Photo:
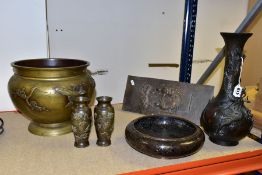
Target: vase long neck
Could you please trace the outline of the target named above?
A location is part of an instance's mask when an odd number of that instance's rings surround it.
[[[235,86],[239,84],[240,70],[241,70],[243,54],[242,56],[242,50],[238,48],[231,48],[233,49],[227,53],[226,52],[225,64],[223,81],[221,89],[222,92],[221,93],[229,94],[233,94],[233,93]]]
[[[244,58],[243,52],[243,48],[247,40],[252,34],[248,33],[221,33],[224,39],[225,43],[225,65],[223,81],[218,97],[227,97],[232,99],[237,98],[233,96],[233,94],[234,88],[240,83],[239,80],[241,75],[242,61]]]

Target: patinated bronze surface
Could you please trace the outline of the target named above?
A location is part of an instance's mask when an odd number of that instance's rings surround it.
[[[83,148],[88,146],[89,145],[89,141],[88,141],[91,129],[92,123],[92,112],[88,105],[90,101],[88,98],[89,97],[77,96],[79,97],[74,97],[72,98],[73,104],[73,110],[71,116],[72,128],[75,139],[74,146],[79,148]]]
[[[95,85],[95,83],[88,70],[87,71],[88,62],[82,60],[68,59],[57,59],[53,58],[51,59],[40,59],[24,60],[13,62],[12,65],[14,71],[14,75],[10,79],[8,85],[9,94],[13,103],[22,114],[32,120],[28,128],[30,132],[37,135],[52,136],[59,135],[71,132],[71,126],[70,117],[72,110],[72,104],[71,97],[81,95],[90,98],[92,95]]]
[[[97,137],[97,142],[95,143],[99,146],[107,146],[111,145],[111,137],[114,127],[114,116],[115,114],[113,106],[111,104],[112,98],[107,96],[101,96],[96,98],[98,102],[94,109],[94,120]]]
[[[195,123],[199,123],[199,119],[204,108],[210,99],[213,97],[214,89],[212,86],[200,85],[196,85],[187,83],[183,83],[175,81],[171,81],[158,79],[141,77],[132,76],[128,76],[123,104],[123,110],[140,113],[148,115],[150,114],[171,115],[175,115],[180,116],[195,122]]]
[[[208,134],[211,141],[217,144],[227,146],[233,146],[237,145],[239,141],[243,138],[249,133],[251,129],[253,124],[252,115],[250,111],[244,105],[245,88],[243,89],[239,97],[233,94],[235,88],[238,84],[241,71],[242,61],[244,58],[243,52],[243,48],[245,43],[252,34],[248,33],[220,33],[224,39],[225,43],[225,65],[223,82],[220,90],[218,95],[210,101],[204,110],[201,119],[201,124],[205,130],[206,133]]]
[[[199,127],[193,123],[185,119],[180,118],[173,116],[162,116],[155,115],[151,116],[145,116],[134,120],[127,125],[125,132],[126,140],[128,144],[136,150],[142,153],[153,157],[160,158],[168,158],[166,159],[185,157],[193,154],[197,152],[201,148],[203,144],[205,139],[203,131]]]

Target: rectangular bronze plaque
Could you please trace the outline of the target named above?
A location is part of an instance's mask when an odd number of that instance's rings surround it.
[[[153,114],[164,115],[174,115],[185,118],[198,124],[202,111],[214,94],[214,88],[213,86],[193,84],[152,78],[141,77],[131,76],[129,75],[127,80],[125,93],[122,110],[133,112],[149,115]]]

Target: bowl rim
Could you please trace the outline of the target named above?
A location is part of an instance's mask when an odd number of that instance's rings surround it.
[[[36,58],[34,59],[25,59],[19,60],[12,62],[11,61],[11,66],[14,68],[23,69],[40,70],[52,70],[69,69],[82,68],[87,67],[91,64],[89,63],[91,62],[79,59],[63,58]],[[17,63],[28,61],[32,61],[35,60],[33,61],[38,60],[63,60],[78,61],[83,63],[82,65],[76,66],[59,67],[39,67],[25,66],[17,65]]]
[[[192,122],[186,119],[172,115],[146,115],[148,116],[143,116],[133,120],[127,125],[126,130],[131,130],[137,134],[141,135],[142,136],[146,139],[149,139],[157,141],[166,142],[173,142],[177,141],[178,142],[183,141],[188,139],[193,138],[199,134],[201,132],[203,132],[201,128],[199,126]],[[161,138],[152,136],[148,134],[143,133],[136,129],[134,124],[138,121],[145,118],[154,117],[162,117],[160,116],[165,117],[170,117],[175,118],[179,120],[185,121],[187,123],[191,124],[195,129],[195,131],[190,135],[184,137],[176,138]]]

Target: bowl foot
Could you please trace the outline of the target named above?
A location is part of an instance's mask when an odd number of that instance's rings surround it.
[[[71,123],[69,121],[65,122],[52,124],[44,124],[33,122],[30,123],[28,129],[31,133],[36,135],[43,136],[57,136],[66,134],[72,132],[72,130]]]

